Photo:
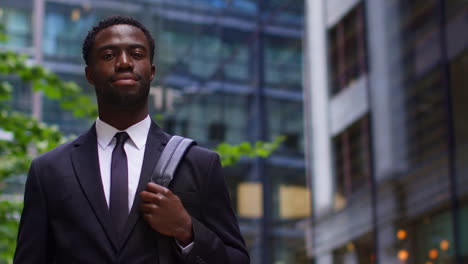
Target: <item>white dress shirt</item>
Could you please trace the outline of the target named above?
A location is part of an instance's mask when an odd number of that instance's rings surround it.
[[[148,115],[145,119],[124,130],[129,135],[129,139],[125,142],[124,147],[127,156],[128,168],[128,199],[129,213],[132,207],[141,172],[145,149],[146,141],[152,121]],[[109,206],[111,174],[111,162],[113,149],[115,148],[116,142],[115,135],[119,130],[106,123],[98,118],[96,122],[96,129],[98,145],[98,151],[100,170],[102,183],[107,204]]]
[[[140,177],[144,156],[147,138],[151,124],[151,120],[149,114],[145,119],[135,124],[124,130],[129,135],[129,139],[125,142],[124,147],[127,156],[128,168],[128,199],[129,213],[133,205],[134,200]],[[115,128],[101,120],[98,117],[95,124],[98,144],[98,153],[101,176],[102,184],[107,204],[109,206],[110,189],[111,181],[111,162],[113,149],[115,148],[116,143],[115,134],[119,132],[124,132]],[[177,244],[181,249],[184,255],[189,253],[194,244],[194,241],[185,247],[181,246],[176,239]]]

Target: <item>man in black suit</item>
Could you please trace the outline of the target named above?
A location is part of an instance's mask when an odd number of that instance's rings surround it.
[[[152,171],[170,137],[151,120],[148,114],[148,96],[151,82],[156,71],[153,63],[154,41],[145,27],[130,17],[115,16],[102,21],[89,32],[83,44],[83,56],[86,62],[86,79],[95,87],[98,103],[99,117],[89,131],[76,139],[38,157],[32,162],[26,185],[23,210],[20,225],[14,263],[160,263],[228,263],[241,264],[250,261],[231,206],[218,155],[209,150],[196,146],[190,148],[168,188],[150,182]]]

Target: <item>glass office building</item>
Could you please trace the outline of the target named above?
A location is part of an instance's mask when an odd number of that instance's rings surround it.
[[[151,89],[150,102],[151,113],[163,128],[171,132],[196,139],[199,145],[211,148],[222,142],[237,144],[242,142],[269,141],[284,134],[286,139],[278,150],[267,159],[243,159],[235,165],[225,168],[225,174],[234,208],[238,215],[241,229],[251,254],[252,263],[308,263],[305,245],[306,220],[310,213],[310,193],[306,185],[304,154],[302,68],[304,1],[292,0],[283,1],[269,0],[187,0],[175,1],[153,0],[40,0],[1,0],[0,5],[0,21],[6,28],[9,40],[3,47],[26,53],[65,79],[77,82],[93,97],[94,92],[84,79],[84,62],[81,55],[81,44],[88,30],[99,20],[110,15],[127,15],[135,17],[148,27],[156,41],[155,61],[157,73]],[[13,106],[17,109],[28,113],[38,109],[43,121],[58,125],[66,134],[78,134],[88,129],[91,121],[78,119],[60,109],[57,102],[33,95],[29,86],[15,82]]]
[[[468,147],[467,115],[468,87],[468,2],[463,0],[317,0],[307,2],[306,66],[305,107],[307,135],[307,162],[313,197],[313,219],[310,225],[312,236],[308,251],[318,264],[373,263],[468,263]]]

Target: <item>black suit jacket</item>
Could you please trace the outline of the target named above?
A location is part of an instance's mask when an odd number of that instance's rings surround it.
[[[118,240],[111,228],[111,221],[103,190],[100,174],[95,126],[78,138],[36,158],[31,165],[26,185],[23,210],[20,223],[17,246],[14,262],[18,264],[29,263],[133,263],[217,263],[249,263],[249,258],[234,215],[223,176],[218,155],[211,151],[197,146],[191,147],[184,158],[169,188],[180,197],[184,206],[192,218],[195,244],[187,257],[182,257],[173,238],[164,236],[155,231],[144,221],[139,212],[140,193],[149,181],[154,167],[170,136],[162,131],[156,124],[152,122],[147,141],[139,184],[122,239]]]

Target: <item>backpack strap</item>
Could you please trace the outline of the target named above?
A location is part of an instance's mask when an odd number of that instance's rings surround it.
[[[193,140],[179,136],[172,136],[171,138],[165,147],[156,165],[151,178],[151,181],[167,188],[174,176],[176,170],[178,166],[184,155],[190,147],[192,145],[197,143]]]

